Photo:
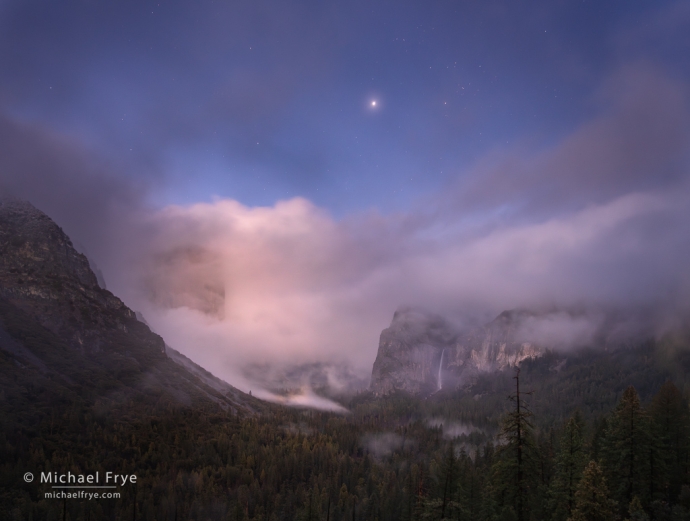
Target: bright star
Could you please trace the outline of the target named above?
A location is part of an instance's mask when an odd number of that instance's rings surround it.
[[[371,100],[371,105],[372,107],[376,107],[377,103],[374,99],[372,102]]]

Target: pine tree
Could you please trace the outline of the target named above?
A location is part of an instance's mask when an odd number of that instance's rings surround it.
[[[588,464],[583,473],[575,494],[575,507],[571,516],[567,521],[610,521],[615,518],[616,503],[610,498],[608,489],[604,475],[598,464],[592,460]]]
[[[483,490],[483,484],[480,478],[479,472],[471,458],[463,452],[459,464],[459,481],[457,494],[458,498],[458,514],[457,519],[461,521],[471,521],[479,519],[482,508]],[[475,459],[479,461],[478,449]]]
[[[519,367],[516,371],[516,394],[509,397],[515,404],[515,409],[504,416],[500,435],[504,443],[497,450],[496,461],[493,467],[494,482],[498,505],[503,509],[507,507],[513,510],[518,521],[526,521],[529,517],[531,503],[534,499],[538,481],[538,453],[533,432],[533,426],[530,420],[532,416],[524,401],[524,394],[520,390]]]
[[[670,502],[676,502],[682,486],[687,482],[686,465],[690,444],[690,419],[687,405],[677,387],[672,382],[666,382],[655,396],[650,407],[650,414],[652,437],[654,452],[657,456],[655,465],[650,471],[650,477],[652,484],[652,499],[660,499]]]
[[[606,474],[610,481],[614,498],[622,505],[628,505],[632,500],[634,496],[638,496],[644,505],[649,503],[649,476],[650,454],[649,423],[634,387],[630,386],[624,392],[622,397],[610,419],[604,442],[604,462]]]
[[[441,485],[441,512],[440,519],[451,518],[450,513],[454,504],[458,471],[457,459],[455,455],[455,450],[453,444],[449,443],[448,451],[442,465],[441,482],[438,484]]]
[[[629,517],[629,521],[649,521],[649,517],[643,508],[641,503],[638,497],[634,496],[628,508]]]
[[[575,495],[586,461],[583,431],[584,431],[584,420],[578,411],[567,423],[563,434],[560,439],[560,447],[556,459],[556,474],[550,490],[551,509],[554,519],[565,519],[571,516],[575,506]]]
[[[434,484],[431,496],[426,498],[424,506],[423,519],[443,520],[452,518],[452,511],[456,509],[457,505],[455,501],[457,490],[456,484],[458,477],[458,462],[453,444],[449,443],[445,454],[442,459],[438,464],[432,463],[431,470],[433,477]]]
[[[595,421],[594,426],[593,433],[590,445],[590,455],[592,460],[599,461],[603,458],[606,433],[608,430],[608,420],[605,416]]]
[[[406,474],[402,492],[403,492],[404,504],[403,504],[401,521],[411,521],[413,512],[414,498],[413,473],[411,468]]]

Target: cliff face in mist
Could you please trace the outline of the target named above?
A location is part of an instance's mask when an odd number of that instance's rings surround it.
[[[13,199],[0,199],[0,374],[7,404],[18,405],[25,400],[27,386],[42,390],[35,397],[64,394],[95,400],[109,400],[116,395],[118,403],[132,399],[174,406],[202,405],[223,410],[252,410],[257,402],[231,386],[217,379],[186,358],[171,352],[168,357],[163,339],[152,331],[117,297],[99,285],[86,257],[75,250],[68,236],[47,216],[28,203]]]
[[[0,297],[26,312],[48,329],[80,351],[98,352],[101,348],[105,331],[115,330],[136,335],[148,357],[159,358],[164,356],[164,342],[160,337],[139,326],[134,312],[110,292],[100,287],[86,257],[75,250],[68,236],[47,216],[28,203],[12,199],[0,200]]]
[[[416,395],[430,394],[444,388],[454,388],[471,383],[480,374],[498,371],[515,366],[524,360],[541,356],[546,350],[531,343],[519,341],[517,333],[523,320],[529,314],[514,311],[503,313],[490,323],[481,328],[459,329],[441,317],[409,309],[396,311],[390,327],[384,330],[381,334],[377,356],[372,369],[371,390],[378,395],[384,395],[399,390]]]

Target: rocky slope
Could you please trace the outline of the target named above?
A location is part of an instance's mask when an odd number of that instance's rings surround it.
[[[127,333],[129,328],[147,348],[147,355],[160,358],[164,352],[164,344],[161,338],[140,327],[135,314],[110,292],[100,287],[86,257],[75,250],[68,236],[47,216],[26,202],[13,199],[0,200],[0,297],[22,309],[51,331],[82,352],[98,352],[101,348],[104,330],[116,330]]]
[[[15,412],[30,394],[36,399],[57,395],[78,396],[93,402],[117,404],[133,400],[165,406],[199,406],[228,411],[251,413],[260,407],[258,401],[217,379],[189,360],[174,353],[168,357],[163,339],[152,331],[117,297],[99,285],[86,257],[75,250],[68,236],[47,216],[28,203],[14,199],[0,199],[0,378],[4,392],[4,406]],[[35,389],[35,396],[26,389]]]
[[[521,325],[530,313],[513,311],[503,313],[490,323],[481,328],[458,328],[442,317],[425,313],[412,309],[401,309],[396,312],[390,327],[381,332],[379,348],[372,372],[371,389],[376,395],[385,395],[395,391],[403,391],[416,395],[429,395],[443,388],[454,388],[471,383],[479,374],[502,370],[520,364],[523,360],[537,358],[545,352],[545,347],[519,340],[517,333]]]

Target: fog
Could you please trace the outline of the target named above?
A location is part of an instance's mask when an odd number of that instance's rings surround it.
[[[377,458],[383,458],[391,454],[393,451],[404,448],[403,444],[406,443],[408,447],[414,444],[414,440],[404,440],[403,437],[391,432],[386,432],[382,433],[371,433],[364,436],[362,440],[362,445]]]
[[[455,421],[450,421],[444,418],[438,417],[427,419],[427,425],[434,428],[441,428],[443,432],[443,437],[447,439],[453,439],[462,436],[466,436],[474,432],[483,432],[483,430],[471,424]]]

